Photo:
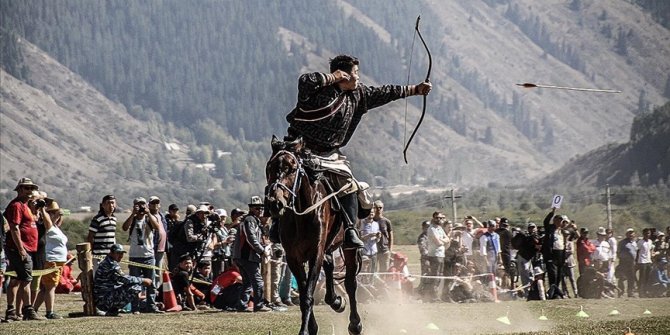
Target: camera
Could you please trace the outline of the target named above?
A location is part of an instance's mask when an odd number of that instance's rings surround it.
[[[35,201],[35,207],[38,208],[42,208],[46,206],[46,201],[43,199],[39,199]]]
[[[138,208],[137,213],[142,214],[144,214],[146,211],[146,206],[142,205],[138,205]]]
[[[221,221],[221,219],[219,215],[215,213],[211,213],[207,218],[207,220],[211,222],[213,224],[219,224]]]

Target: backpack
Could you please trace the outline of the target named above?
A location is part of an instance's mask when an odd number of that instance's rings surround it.
[[[167,237],[169,243],[173,245],[177,245],[186,243],[186,235],[184,230],[185,222],[189,219],[187,218],[183,220],[175,222],[168,232]]]
[[[511,244],[512,248],[516,250],[520,250],[523,246],[526,235],[523,233],[518,232],[511,240]]]

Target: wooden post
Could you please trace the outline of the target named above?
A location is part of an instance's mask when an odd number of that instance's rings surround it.
[[[90,243],[81,243],[76,245],[78,264],[81,271],[81,290],[82,298],[85,303],[83,307],[83,313],[87,316],[92,316],[96,315],[95,310],[95,304],[93,298],[93,271],[91,247]]]

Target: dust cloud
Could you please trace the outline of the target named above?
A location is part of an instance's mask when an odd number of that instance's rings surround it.
[[[411,299],[387,299],[387,300],[359,305],[359,310],[363,323],[365,335],[418,334],[498,334],[550,330],[554,324],[550,321],[538,321],[541,311],[531,310],[525,301],[508,301],[497,303],[454,304],[446,303],[424,303]],[[347,318],[339,318],[333,323],[321,323],[320,334],[347,334]],[[495,320],[506,316],[509,318],[510,325]]]

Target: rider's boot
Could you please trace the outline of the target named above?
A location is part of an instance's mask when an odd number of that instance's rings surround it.
[[[353,227],[347,227],[345,230],[343,243],[342,248],[346,250],[349,249],[355,249],[364,248],[364,242],[359,238],[357,230]]]
[[[342,247],[344,249],[359,249],[364,248],[364,243],[360,238],[358,232],[354,226],[357,215],[358,207],[358,201],[356,193],[353,193],[339,198],[343,213],[349,218],[345,218],[346,225]]]

